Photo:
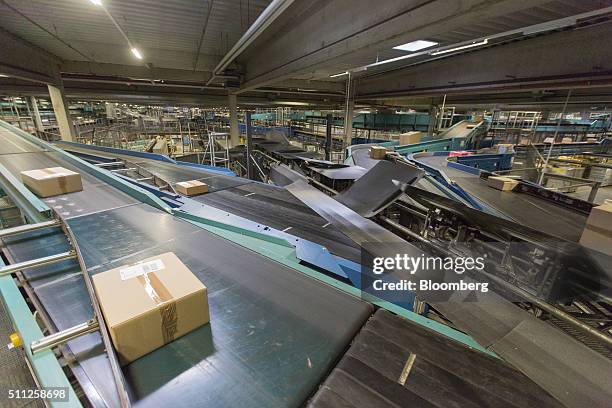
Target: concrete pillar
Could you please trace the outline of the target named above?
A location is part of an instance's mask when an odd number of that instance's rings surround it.
[[[65,97],[63,86],[60,81],[59,86],[52,85],[48,84],[48,90],[60,132],[61,138],[62,140],[71,141],[76,141],[76,134],[69,110],[69,106]]]
[[[326,131],[325,154],[325,159],[329,161],[331,160],[332,144],[333,143],[332,138],[332,127],[333,117],[331,114],[327,114],[326,117]]]
[[[237,104],[237,94],[228,94],[228,101],[230,112],[230,146],[234,147],[240,144],[240,134],[238,125]]]
[[[252,152],[253,148],[252,139],[251,114],[250,112],[245,112],[246,137],[246,157],[247,179],[254,179],[253,167]]]
[[[346,147],[350,146],[352,142],[353,125],[354,107],[354,100],[349,100],[346,111],[345,116],[344,130],[345,134],[345,141]]]
[[[107,119],[115,119],[116,117],[116,103],[105,102],[106,115]]]
[[[30,99],[30,103],[32,111],[32,114],[34,118],[34,121],[37,132],[43,132],[44,130],[43,122],[42,121],[38,107],[37,101],[35,97],[31,95]]]
[[[428,135],[433,136],[434,134],[437,121],[437,114],[438,108],[437,106],[432,104],[430,107],[429,112],[429,120],[427,132]]]

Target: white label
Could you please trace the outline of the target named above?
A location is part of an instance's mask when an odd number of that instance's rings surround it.
[[[120,269],[121,280],[126,280],[149,273],[158,271],[164,269],[165,265],[161,259],[158,259],[151,261],[137,264],[126,268]]]

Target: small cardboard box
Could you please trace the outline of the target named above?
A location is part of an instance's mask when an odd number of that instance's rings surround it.
[[[387,149],[385,147],[379,146],[371,146],[369,150],[370,156],[373,159],[384,159],[387,153]]]
[[[60,167],[54,167],[25,171],[21,171],[21,177],[24,184],[31,190],[40,197],[49,197],[83,190],[81,177],[79,173]]]
[[[207,294],[207,289],[200,281],[179,259],[174,253],[168,252],[131,265],[127,265],[94,275],[92,279],[103,314],[115,348],[122,364],[130,362],[176,339],[209,322],[209,312]]]
[[[612,255],[612,203],[606,203],[599,206],[593,207],[590,213],[584,230],[580,242],[584,246]]]
[[[401,146],[411,144],[419,143],[421,140],[423,134],[419,131],[414,131],[405,133],[399,135],[399,145]]]
[[[187,196],[191,196],[206,193],[209,191],[207,184],[197,180],[192,180],[190,181],[179,182],[175,184],[175,190],[181,194]]]
[[[510,191],[514,189],[519,183],[517,180],[506,177],[498,176],[488,176],[487,181],[488,186],[489,186],[502,191]]]

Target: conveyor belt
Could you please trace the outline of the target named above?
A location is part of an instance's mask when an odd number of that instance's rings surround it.
[[[60,143],[57,145],[68,151],[93,155],[100,155],[106,157],[110,157],[128,161],[142,167],[158,176],[173,185],[178,182],[192,180],[200,180],[209,185],[209,191],[213,192],[253,182],[251,180],[228,176],[208,171],[199,168],[186,166],[178,166],[174,164],[146,158],[108,152],[102,152],[84,147],[71,145],[65,145]]]
[[[486,355],[381,309],[373,317],[363,328],[346,354],[308,405],[312,408],[353,407],[367,408],[392,407],[462,407],[559,407],[563,406],[527,377],[503,361]],[[410,365],[411,355],[414,360]]]
[[[586,222],[586,215],[526,194],[499,191],[488,186],[486,182],[475,175],[447,166],[447,156],[424,156],[417,160],[429,166],[442,170],[452,180],[468,193],[474,197],[507,216],[514,221],[554,236],[577,242],[580,238]]]
[[[193,197],[195,200],[291,234],[306,239],[324,246],[333,254],[360,263],[360,247],[343,234],[339,230],[302,203],[286,190],[275,186],[252,183],[216,192]]]
[[[118,203],[88,198],[93,190],[104,196],[122,197],[121,193],[106,185],[107,191],[84,174],[84,192],[54,197],[59,202],[82,194],[83,216],[67,215],[90,273],[96,273],[169,251],[174,251],[208,287],[212,322],[123,368],[136,406],[234,406],[251,407],[298,406],[308,398],[341,355],[371,312],[370,305],[233,243],[144,204]],[[72,260],[30,270],[25,273],[36,296],[57,329],[64,329],[89,319],[93,315],[83,283]],[[69,348],[78,361],[75,371],[89,397],[96,406],[116,406],[116,397],[108,363],[102,350],[99,335],[94,333],[69,342]],[[29,235],[5,239],[6,250],[12,261],[17,262],[56,253],[68,247],[65,237],[57,231],[41,230]],[[42,167],[50,164],[71,167],[56,154],[42,153],[48,162],[35,162],[29,167]],[[22,154],[5,154],[0,157],[8,162]],[[10,170],[16,171],[30,161],[21,161]]]
[[[106,152],[100,152],[83,147],[70,145],[67,150],[95,155],[130,160],[171,183],[188,180],[199,179],[208,184],[210,188],[209,194],[191,197],[200,202],[305,239],[326,247],[333,254],[356,262],[360,261],[360,250],[356,244],[287,191],[277,187],[254,182],[243,178],[223,176],[195,168],[183,167],[150,159],[137,158],[132,156]]]

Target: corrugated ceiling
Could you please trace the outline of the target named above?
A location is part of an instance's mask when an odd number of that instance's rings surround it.
[[[193,67],[195,54],[209,7],[209,1],[183,0],[102,0],[108,10],[123,28],[132,42],[142,50],[145,62],[150,62],[159,67],[188,69]],[[134,65],[138,63],[131,54],[125,40],[101,8],[94,5],[88,0],[3,0],[8,4],[88,57],[98,62]],[[270,0],[213,0],[213,5],[200,53],[198,69],[211,68],[240,37],[270,2]],[[3,28],[65,60],[85,60],[87,59],[0,2],[0,21]]]

